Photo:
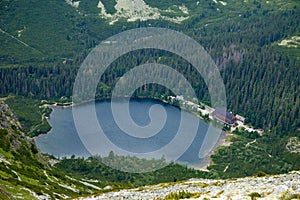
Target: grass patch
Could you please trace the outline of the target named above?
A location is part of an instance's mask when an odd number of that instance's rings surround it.
[[[39,100],[17,96],[16,97],[10,98],[5,101],[10,107],[17,115],[18,119],[24,127],[25,130],[30,137],[33,137],[43,133],[46,133],[52,128],[45,117],[45,116],[49,115],[51,111],[51,109],[46,107],[39,107],[41,106],[41,102]]]

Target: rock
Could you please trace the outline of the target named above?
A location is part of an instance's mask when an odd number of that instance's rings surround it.
[[[162,184],[151,186],[147,186],[140,189],[126,189],[115,192],[110,192],[97,196],[85,198],[80,198],[81,200],[94,199],[92,200],[101,199],[112,199],[119,200],[126,199],[139,200],[162,199],[172,192],[178,193],[183,190],[186,192],[194,193],[199,195],[199,197],[193,199],[202,199],[206,198],[221,199],[228,199],[229,196],[232,199],[251,199],[250,195],[256,193],[260,195],[265,199],[281,199],[285,194],[285,197],[294,194],[300,195],[300,171],[294,171],[287,174],[259,177],[248,177],[232,180],[231,179],[225,180],[194,179],[191,179],[185,182],[168,184]],[[110,188],[112,186],[107,186],[103,189]]]
[[[106,186],[102,189],[106,190],[110,190],[114,188],[113,187],[109,185],[107,186]]]

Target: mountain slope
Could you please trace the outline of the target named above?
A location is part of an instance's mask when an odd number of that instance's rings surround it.
[[[51,62],[56,61],[60,62],[67,60],[75,61],[85,56],[88,51],[102,40],[123,30],[143,26],[149,26],[168,27],[186,31],[192,24],[194,31],[198,32],[200,28],[204,26],[209,30],[212,25],[216,31],[218,26],[232,22],[238,25],[241,23],[249,23],[251,18],[257,17],[264,18],[270,15],[286,12],[297,12],[297,0],[284,1],[280,0],[268,1],[259,1],[255,0],[243,1],[211,1],[204,0],[194,1],[190,0],[180,1],[165,1],[161,2],[153,0],[137,0],[131,1],[123,0],[111,1],[103,0],[63,1],[59,0],[37,1],[32,0],[28,1],[23,0],[17,1],[5,0],[0,2],[0,41],[1,45],[0,54],[0,58],[1,64],[31,63],[35,61],[42,62]]]
[[[14,199],[18,198],[27,199],[45,199],[64,198],[78,196],[79,194],[91,194],[92,192],[100,189],[95,182],[94,184],[77,180],[66,175],[51,167],[48,163],[52,159],[47,158],[39,153],[32,139],[27,138],[14,114],[6,104],[0,101],[0,199]],[[53,160],[52,161],[57,162],[57,160]]]

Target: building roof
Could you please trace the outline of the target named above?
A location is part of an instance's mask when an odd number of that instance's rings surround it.
[[[213,113],[214,114],[220,114],[227,117],[227,118],[231,119],[235,116],[233,114],[227,111],[226,107],[218,107],[218,109],[217,107]]]
[[[217,108],[216,108],[214,112],[213,111],[212,116],[218,119],[219,120],[224,122],[228,124],[234,124],[236,120],[235,114],[234,116],[232,113],[228,112],[226,108],[224,107],[219,107]]]

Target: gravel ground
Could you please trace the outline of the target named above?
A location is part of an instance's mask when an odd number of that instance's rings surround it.
[[[234,200],[247,199],[251,199],[250,194],[255,192],[261,195],[260,199],[279,199],[283,197],[287,198],[294,194],[300,195],[300,171],[293,171],[288,174],[260,177],[249,177],[237,179],[219,180],[195,179],[191,179],[187,181],[179,183],[164,183],[152,186],[148,186],[141,188],[121,190],[117,192],[111,192],[103,194],[99,196],[93,196],[86,198],[81,198],[81,200],[94,200],[98,199],[121,200],[126,199],[135,200],[162,199],[171,192],[179,192],[183,190],[192,193],[199,193],[197,199],[211,198],[216,199],[230,199]]]

